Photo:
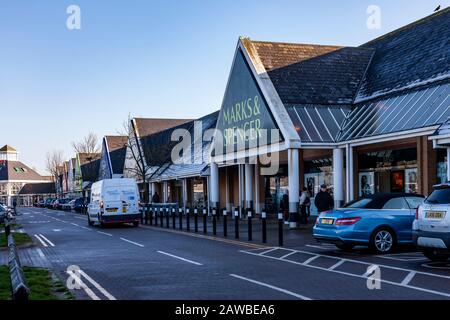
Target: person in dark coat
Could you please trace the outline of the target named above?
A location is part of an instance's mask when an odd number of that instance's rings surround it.
[[[326,185],[323,184],[318,194],[316,195],[315,200],[315,205],[319,213],[333,209],[334,205],[334,201],[332,197],[328,191]]]
[[[152,203],[160,203],[160,198],[157,192],[155,191],[154,195],[152,197]]]

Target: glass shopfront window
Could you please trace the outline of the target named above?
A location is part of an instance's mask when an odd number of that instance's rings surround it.
[[[265,207],[267,212],[270,213],[275,214],[282,211],[283,207],[283,196],[288,193],[288,169],[287,165],[281,165],[278,172],[276,176],[265,177]]]
[[[446,149],[440,148],[441,149],[436,149],[437,155],[437,182],[438,184],[447,182],[447,153]]]
[[[368,194],[372,194],[376,192],[396,192],[417,193],[418,189],[417,154],[417,148],[405,148],[407,149],[390,150],[362,153],[358,155],[359,175],[358,184],[359,196],[363,196]]]
[[[305,172],[304,177],[304,185],[308,190],[310,196],[311,202],[311,214],[317,214],[317,209],[314,204],[314,199],[317,194],[320,190],[320,186],[323,184],[327,185],[328,189],[333,197],[333,177],[332,158],[323,158],[309,161],[304,161]]]

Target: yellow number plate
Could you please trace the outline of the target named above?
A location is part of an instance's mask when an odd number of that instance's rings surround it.
[[[332,225],[334,223],[334,219],[322,218],[321,220],[321,224],[330,225]]]
[[[425,218],[430,219],[443,219],[445,216],[445,212],[437,211],[427,211],[425,214]]]
[[[117,212],[117,208],[107,208],[106,211],[109,212]]]

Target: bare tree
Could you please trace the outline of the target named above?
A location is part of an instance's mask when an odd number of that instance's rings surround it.
[[[125,161],[133,164],[126,168],[132,176],[133,175],[136,180],[141,182],[143,187],[143,202],[149,202],[148,191],[148,180],[147,173],[149,168],[146,164],[145,157],[141,149],[132,124],[132,118],[129,114],[127,120],[123,122],[123,126],[121,131],[118,133],[123,136],[129,136],[126,145],[125,143],[127,157]]]
[[[53,150],[55,151],[48,152],[46,155],[46,169],[51,176],[53,177],[54,181],[57,181],[59,173],[58,171],[59,167],[63,165],[64,159],[63,152],[60,150]]]
[[[76,154],[80,153],[93,154],[100,153],[101,150],[99,141],[97,135],[91,132],[80,141],[78,142],[72,142],[72,146],[74,151]]]

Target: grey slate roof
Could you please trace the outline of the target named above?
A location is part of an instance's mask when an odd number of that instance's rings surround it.
[[[29,195],[48,194],[56,194],[55,183],[51,182],[46,182],[48,183],[29,183],[25,184],[21,190],[20,189],[19,195]]]
[[[2,160],[0,163],[0,181],[14,180],[29,181],[43,181],[48,180],[42,176],[32,169],[26,165],[19,161],[12,161]]]
[[[429,16],[394,31],[374,40],[362,45],[361,48],[370,48],[375,49],[375,53],[363,81],[357,100],[365,99],[394,90],[416,85],[425,82],[450,76],[450,6]]]
[[[244,46],[251,55],[256,55],[260,59],[281,99],[284,104],[348,104],[353,102],[362,79],[374,52],[372,48],[344,47],[319,45],[254,41],[247,39],[243,39]]]
[[[200,175],[209,162],[209,154],[211,143],[210,141],[203,141],[203,132],[210,129],[214,129],[219,115],[218,111],[201,118],[195,121],[201,121],[202,127],[202,132],[201,136],[194,137],[194,130],[193,121],[188,133],[191,135],[191,154],[182,154],[180,158],[182,164],[176,164],[172,162],[170,158],[157,169],[153,175],[152,180],[156,179],[167,180],[176,177],[196,176]],[[201,147],[195,147],[196,145]]]

